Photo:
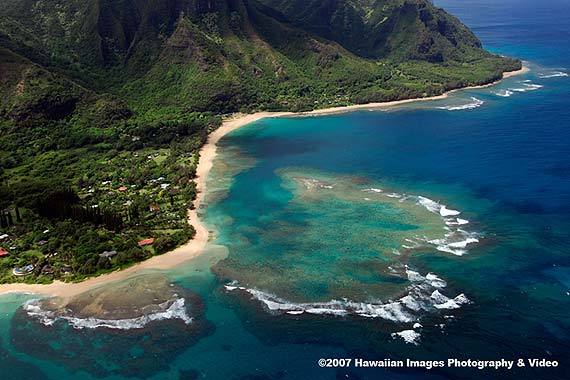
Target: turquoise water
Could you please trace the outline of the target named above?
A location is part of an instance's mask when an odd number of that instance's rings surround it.
[[[570,98],[570,44],[570,3],[565,0],[548,1],[436,1],[466,22],[492,51],[523,58],[532,71],[491,88],[458,92],[445,101],[416,103],[395,108],[322,117],[265,119],[224,137],[209,183],[205,220],[216,237],[206,254],[166,274],[176,283],[192,291],[188,312],[197,322],[193,327],[171,318],[133,330],[74,329],[64,323],[44,327],[18,307],[31,296],[6,296],[0,304],[0,379],[114,379],[137,378],[162,379],[422,379],[477,378],[565,379],[570,355],[570,243],[570,112],[567,105]],[[561,361],[557,369],[516,368],[512,370],[442,369],[392,369],[318,368],[318,358],[346,358],[440,360],[450,358],[497,359],[544,358]]]

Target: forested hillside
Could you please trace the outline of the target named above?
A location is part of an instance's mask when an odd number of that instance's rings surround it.
[[[15,281],[10,269],[34,262],[34,276],[23,277],[31,281],[48,281],[55,277],[74,279],[120,267],[166,251],[188,239],[193,233],[185,223],[185,211],[196,197],[193,182],[199,151],[210,130],[217,127],[223,114],[261,110],[301,110],[435,95],[463,86],[487,83],[501,78],[503,72],[520,68],[520,62],[487,53],[473,34],[456,19],[424,0],[337,0],[333,1],[263,0],[0,0],[0,236],[0,244],[9,254],[0,260],[0,281]],[[137,242],[156,237],[154,245],[142,247]],[[118,252],[110,258],[98,256],[103,252]],[[57,211],[45,205],[59,205]]]

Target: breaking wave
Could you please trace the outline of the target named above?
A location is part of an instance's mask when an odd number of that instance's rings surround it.
[[[461,211],[449,208],[445,205],[426,197],[392,192],[376,187],[370,187],[360,190],[370,195],[364,198],[365,201],[371,201],[373,197],[386,197],[396,200],[401,203],[412,200],[429,211],[440,216],[445,226],[445,232],[443,237],[436,239],[418,235],[412,236],[405,239],[405,243],[400,246],[405,250],[411,250],[429,246],[433,246],[439,251],[453,254],[458,256],[462,256],[468,253],[468,247],[473,244],[478,243],[483,235],[479,232],[469,231],[465,229],[470,222],[466,219],[459,217]],[[312,178],[304,178],[301,180],[306,189],[331,189],[334,185],[328,184],[320,180]],[[396,249],[391,251],[396,255],[403,253]]]
[[[419,345],[419,341],[421,336],[421,334],[412,329],[408,330],[404,330],[399,332],[393,333],[391,335],[393,339],[400,338],[406,343],[408,344]]]
[[[382,189],[376,188],[370,188],[362,190],[363,192],[374,193],[382,193],[383,191]]]
[[[505,97],[509,97],[513,95],[515,93],[511,90],[505,89],[507,90],[501,90],[494,92],[493,92],[496,96]]]
[[[471,97],[472,102],[467,104],[456,106],[448,106],[436,107],[439,109],[450,111],[466,110],[479,108],[480,107],[485,103],[484,101],[474,97]]]
[[[435,247],[439,251],[453,254],[459,256],[466,255],[468,246],[479,242],[482,234],[478,232],[468,231],[462,228],[470,223],[467,219],[460,218],[461,211],[450,209],[445,205],[423,196],[417,196],[404,194],[400,194],[393,192],[385,192],[381,189],[375,188],[368,188],[361,191],[372,194],[376,194],[390,198],[397,199],[402,202],[412,199],[429,211],[439,215],[442,219],[445,225],[446,232],[443,238],[435,239],[429,239],[423,236],[415,236],[405,239],[405,243],[400,247],[406,250],[410,250],[423,247],[427,244]],[[393,250],[393,254],[400,255],[401,251]],[[370,198],[365,198],[365,200],[370,200]]]
[[[528,80],[524,80],[526,81],[519,82],[525,87],[513,88],[508,89],[513,92],[517,92],[522,93],[530,91],[535,91],[545,87],[542,85],[532,83],[532,81]]]
[[[542,79],[547,79],[559,77],[567,77],[570,75],[566,72],[562,71],[550,71],[552,72],[540,73],[539,72],[538,77]]]
[[[443,219],[446,225],[447,232],[443,238],[428,240],[422,237],[415,237],[416,242],[425,242],[435,246],[438,251],[450,253],[460,256],[467,254],[467,247],[472,244],[479,242],[481,234],[477,232],[471,232],[459,227],[469,224],[468,220],[456,217],[462,213],[456,210],[448,209],[447,206],[422,196],[418,196],[418,203],[423,206],[429,211],[440,215]]]
[[[42,309],[38,300],[32,300],[23,305],[23,308],[29,316],[38,319],[44,326],[51,326],[58,320],[66,320],[74,329],[82,329],[87,328],[91,329],[100,328],[118,329],[122,330],[139,329],[144,327],[151,322],[164,320],[179,319],[188,324],[192,323],[192,319],[187,313],[185,306],[185,298],[178,298],[173,301],[168,301],[159,305],[163,310],[134,318],[126,319],[115,319],[83,318],[75,317],[67,310],[60,312],[51,311]]]
[[[367,302],[358,302],[345,299],[311,303],[297,303],[289,301],[267,292],[242,286],[234,282],[224,285],[225,289],[229,292],[237,291],[249,294],[251,298],[262,303],[265,309],[271,313],[280,314],[299,315],[303,314],[337,316],[353,316],[365,318],[379,318],[398,323],[407,323],[418,322],[422,313],[456,309],[471,302],[464,294],[460,294],[454,298],[449,298],[441,292],[448,284],[432,272],[424,276],[417,272],[412,270],[405,266],[405,274],[411,285],[406,289],[407,295],[392,301],[383,302],[379,300]]]
[[[481,237],[481,233],[469,231],[463,228],[470,223],[467,219],[460,218],[461,211],[450,209],[445,205],[423,196],[413,196],[404,194],[392,193],[386,193],[377,189],[366,189],[362,190],[371,193],[374,192],[387,197],[397,199],[401,202],[411,199],[416,200],[417,204],[422,206],[429,211],[439,215],[445,224],[445,230],[447,231],[442,238],[436,239],[429,239],[423,236],[415,236],[405,239],[405,243],[400,247],[404,249],[409,250],[423,247],[427,244],[433,246],[439,251],[453,254],[459,256],[466,255],[468,246],[479,242]],[[392,252],[397,255],[402,254],[397,249]]]

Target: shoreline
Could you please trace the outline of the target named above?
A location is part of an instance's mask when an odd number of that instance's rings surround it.
[[[303,117],[331,115],[355,111],[388,107],[422,101],[432,101],[446,99],[449,94],[459,91],[492,87],[505,79],[530,72],[528,68],[524,66],[519,70],[503,73],[502,79],[485,85],[465,87],[448,91],[440,95],[431,97],[407,99],[394,101],[335,107],[303,112],[258,112],[251,114],[240,115],[223,121],[222,125],[210,134],[206,143],[200,150],[200,156],[195,178],[197,193],[193,208],[188,210],[187,218],[188,222],[196,231],[194,238],[182,246],[160,256],[156,256],[127,268],[87,279],[77,283],[67,283],[60,281],[55,281],[50,284],[26,284],[22,283],[0,284],[0,295],[15,293],[34,294],[46,296],[72,297],[97,287],[134,276],[143,271],[152,269],[163,270],[175,267],[201,254],[204,250],[211,235],[199,217],[199,210],[204,200],[208,175],[213,165],[217,152],[217,142],[226,135],[235,130],[259,120],[266,118],[289,117]]]

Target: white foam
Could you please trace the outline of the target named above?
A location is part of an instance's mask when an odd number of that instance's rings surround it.
[[[303,311],[310,314],[331,315],[343,316],[348,314],[348,311],[344,310],[322,307],[317,307],[313,308],[306,309]]]
[[[393,333],[391,335],[393,339],[400,338],[407,344],[408,344],[418,345],[420,340],[421,334],[413,330],[404,330],[399,332]]]
[[[434,290],[432,294],[431,293],[431,297],[436,303],[441,304],[442,304],[448,301],[450,299],[437,290]]]
[[[362,191],[370,193],[382,193],[383,191],[382,189],[376,188],[370,188],[366,189],[362,190]]]
[[[530,83],[524,83],[523,85],[530,89],[531,91],[537,89],[543,88],[544,86],[542,85]]]
[[[475,238],[468,238],[465,240],[457,242],[449,243],[448,246],[454,248],[465,248],[470,244],[479,242],[479,239]]]
[[[470,303],[470,300],[463,294],[458,295],[454,299],[450,299],[442,294],[437,290],[432,293],[432,298],[435,302],[434,307],[438,309],[443,310],[459,309],[462,305]]]
[[[524,87],[520,88],[513,88],[509,89],[510,91],[522,93],[530,91],[534,91],[544,87],[543,85],[535,84],[530,82],[532,81],[528,80],[526,81],[521,82]]]
[[[459,226],[469,224],[469,221],[465,219],[455,218],[445,218],[445,224],[448,226]]]
[[[568,77],[569,75],[568,73],[561,71],[551,71],[553,72],[546,73],[542,73],[538,74],[538,77],[542,79],[547,79],[559,77]]]
[[[465,110],[474,109],[481,107],[485,102],[484,101],[474,97],[471,97],[472,102],[464,105],[456,106],[450,106],[436,107],[439,109],[451,111]]]
[[[456,216],[462,213],[460,211],[448,209],[446,206],[423,196],[417,196],[418,203],[431,212],[436,213],[443,217],[446,227],[449,232],[445,234],[444,238],[429,240],[425,241],[430,244],[435,245],[437,250],[442,252],[451,253],[455,255],[461,256],[467,253],[466,249],[468,245],[479,242],[479,234],[474,232],[470,232],[463,230],[457,227],[464,225],[469,224],[469,220],[458,218],[449,218],[449,216]]]
[[[421,282],[425,281],[425,277],[423,276],[418,272],[414,271],[406,267],[406,272],[405,270],[408,280],[411,282]]]
[[[436,275],[430,272],[425,277],[428,282],[429,280],[430,285],[436,288],[443,288],[447,286],[447,283],[442,279]]]
[[[101,328],[105,328],[126,330],[142,328],[151,322],[156,321],[172,319],[180,319],[187,324],[192,323],[192,318],[187,315],[184,298],[175,299],[166,309],[168,301],[158,306],[166,308],[163,311],[141,316],[136,318],[124,319],[79,318],[64,314],[59,315],[52,311],[43,311],[36,301],[30,301],[23,306],[28,315],[36,318],[43,324],[47,326],[53,325],[57,319],[61,319],[66,320],[73,328],[77,329],[90,328],[88,329]]]
[[[453,254],[457,256],[462,256],[468,253],[467,252],[467,251],[463,249],[453,249],[446,245],[439,245],[435,248],[439,251]]]
[[[428,198],[422,196],[418,196],[418,203],[423,206],[429,211],[435,213],[439,213],[440,210],[442,205]]]
[[[418,196],[418,203],[424,207],[429,211],[438,214],[443,217],[451,216],[455,216],[461,214],[461,212],[456,210],[448,209],[446,205],[443,205],[426,197]]]
[[[466,249],[468,245],[480,242],[479,241],[478,234],[459,229],[451,233],[446,234],[445,238],[439,239],[429,240],[428,243],[436,246],[436,249],[442,252],[451,253],[458,256],[466,255],[467,251]]]
[[[50,311],[43,311],[39,305],[37,300],[32,300],[27,302],[23,306],[23,308],[29,316],[34,317],[39,320],[43,325],[48,326],[53,325],[56,319],[55,317],[55,313]]]
[[[297,303],[288,301],[273,294],[256,289],[251,289],[238,285],[234,282],[224,286],[227,291],[239,290],[248,293],[254,299],[262,303],[269,312],[280,314],[300,315],[304,313],[316,315],[343,316],[351,315],[366,318],[379,318],[398,323],[410,323],[419,321],[421,311],[434,312],[440,309],[454,309],[465,303],[458,298],[450,299],[439,291],[447,286],[446,282],[435,274],[429,273],[425,276],[406,267],[405,273],[411,284],[407,289],[407,294],[398,299],[385,302],[380,301],[358,302],[345,299],[310,303]]]
[[[498,96],[503,97],[509,97],[513,95],[515,93],[511,90],[505,89],[507,90],[501,90],[494,92],[493,93]]]
[[[444,217],[449,216],[455,216],[460,214],[461,212],[456,210],[446,209],[448,208],[444,205],[442,205],[439,211],[440,215]]]
[[[448,208],[447,206],[424,196],[413,196],[405,194],[391,193],[383,193],[382,195],[392,198],[399,198],[399,202],[403,202],[409,199],[413,199],[420,205],[430,212],[437,214],[442,218],[445,225],[444,228],[447,232],[443,238],[430,240],[423,236],[414,236],[414,240],[408,238],[404,239],[406,243],[400,246],[405,250],[413,250],[421,247],[425,247],[426,243],[432,245],[439,251],[461,256],[466,254],[468,245],[479,242],[480,234],[463,230],[459,227],[469,224],[469,220],[457,217],[461,211]],[[382,192],[382,189],[369,188],[361,191],[372,192]],[[398,250],[393,250],[393,253],[400,254]]]

